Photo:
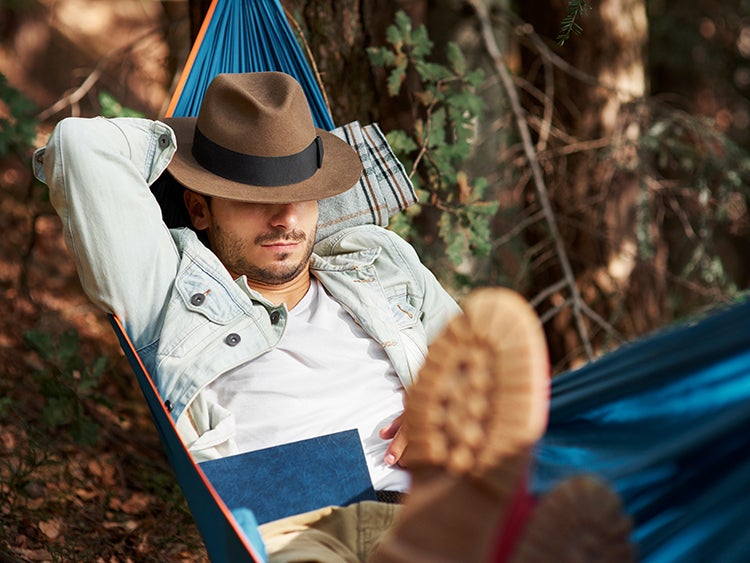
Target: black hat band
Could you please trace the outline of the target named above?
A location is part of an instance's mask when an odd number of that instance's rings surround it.
[[[208,171],[231,181],[250,185],[270,187],[295,184],[306,180],[315,174],[322,164],[324,151],[322,139],[318,135],[304,150],[292,155],[272,157],[243,154],[221,146],[206,137],[196,126],[193,140],[192,153],[197,162]]]

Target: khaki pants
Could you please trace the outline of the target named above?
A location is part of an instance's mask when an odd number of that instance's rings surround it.
[[[369,501],[365,501],[345,507],[328,507],[274,521],[259,527],[269,556],[269,563],[300,563],[304,562],[327,563],[358,563],[365,562],[385,531],[390,527],[401,505]]]

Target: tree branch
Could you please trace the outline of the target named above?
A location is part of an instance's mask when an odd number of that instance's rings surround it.
[[[548,226],[565,281],[571,293],[570,304],[578,331],[588,359],[593,359],[594,354],[582,313],[582,300],[568,256],[564,246],[555,215],[551,206],[539,161],[536,154],[523,107],[509,71],[504,63],[502,54],[496,41],[486,6],[479,0],[467,0],[477,15],[485,47],[502,82],[511,106],[523,144],[524,150],[530,166],[534,183]]]
[[[37,116],[40,121],[44,121],[61,111],[67,107],[76,105],[91,89],[98,81],[101,75],[102,60],[90,74],[89,74],[80,86],[67,95],[60,99]]]
[[[120,48],[99,60],[95,68],[78,87],[71,92],[60,99],[51,106],[43,111],[37,116],[40,121],[44,121],[61,111],[67,107],[76,106],[84,96],[86,96],[99,80],[102,74],[102,70],[110,61],[131,51],[142,41],[152,34],[159,30],[157,28],[151,28],[126,45]]]

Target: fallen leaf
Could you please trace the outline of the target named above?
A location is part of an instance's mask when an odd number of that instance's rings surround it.
[[[99,491],[92,490],[88,489],[82,489],[80,488],[75,491],[76,496],[83,500],[91,500],[99,495]]]
[[[127,531],[127,532],[131,532],[138,528],[139,525],[137,521],[129,520],[124,522],[112,522],[114,521],[105,522],[102,524],[105,529],[116,529],[121,528]]]
[[[103,469],[101,463],[96,459],[89,460],[88,467],[87,467],[92,476],[97,477],[102,477],[103,473]]]
[[[33,510],[39,510],[46,503],[47,499],[43,498],[37,499],[31,499],[27,500],[26,504],[26,508]]]
[[[24,491],[29,498],[33,499],[37,499],[41,498],[45,496],[46,490],[44,486],[40,483],[33,481],[27,484],[24,488]]]
[[[142,493],[134,493],[129,499],[122,504],[121,510],[127,514],[134,515],[142,512],[150,505],[150,497]]]
[[[12,432],[13,431],[3,429],[0,433],[0,442],[5,450],[10,452],[14,450],[16,446],[16,440]]]
[[[61,521],[54,519],[43,521],[39,522],[38,526],[42,533],[50,539],[53,540],[59,537],[61,531],[62,525]]]
[[[45,562],[52,561],[51,554],[47,551],[43,549],[16,549],[17,553],[29,561],[38,562]]]

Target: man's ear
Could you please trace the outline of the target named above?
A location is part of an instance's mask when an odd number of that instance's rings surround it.
[[[183,195],[185,206],[195,229],[200,231],[208,228],[211,224],[210,213],[210,208],[208,202],[204,196],[186,188]]]

